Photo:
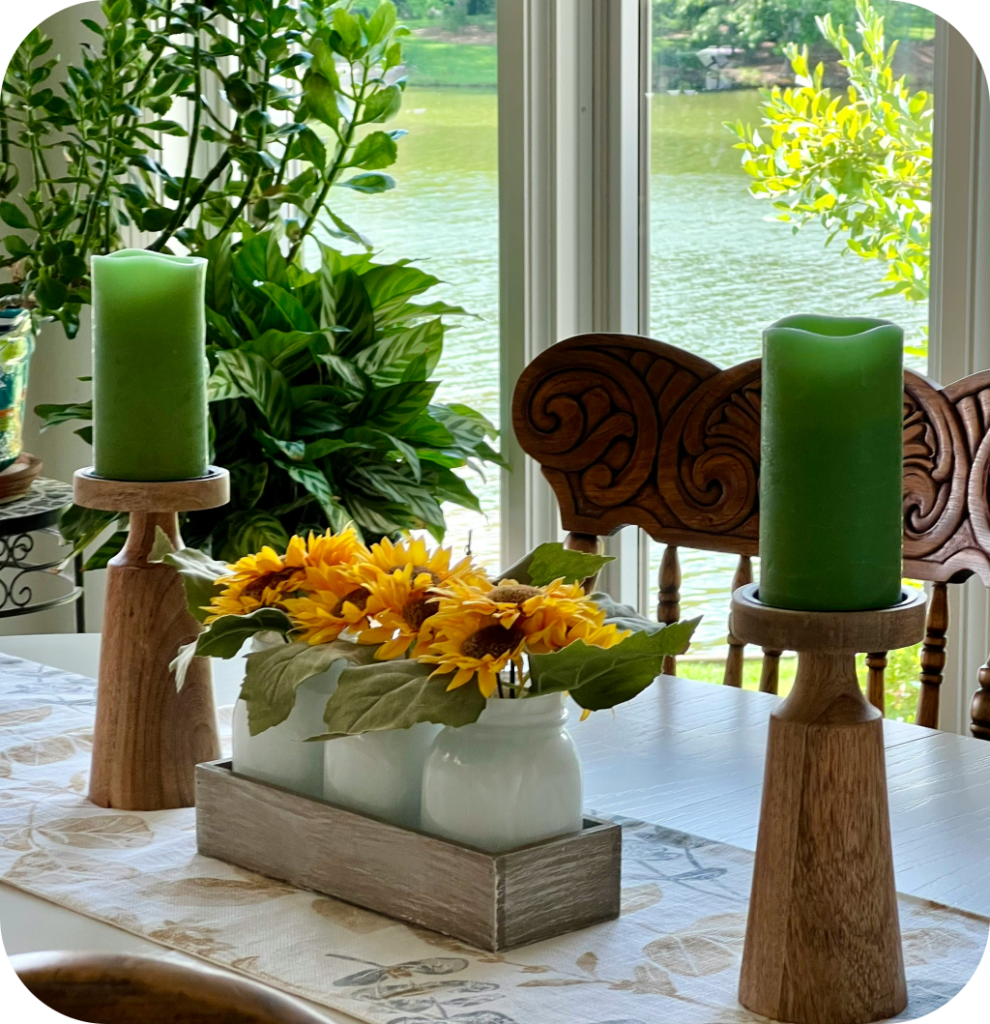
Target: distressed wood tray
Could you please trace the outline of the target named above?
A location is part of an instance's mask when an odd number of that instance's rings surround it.
[[[496,854],[390,824],[232,772],[230,760],[200,764],[195,771],[198,852],[444,934],[485,950],[499,951],[539,941],[619,917],[621,829],[612,823],[586,817],[583,831]]]

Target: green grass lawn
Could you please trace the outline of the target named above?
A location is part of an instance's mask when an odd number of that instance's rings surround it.
[[[920,650],[918,646],[890,653],[885,675],[886,717],[896,720],[914,722],[918,704],[920,665],[918,659]],[[677,676],[717,684],[723,683],[724,661],[692,661],[680,659],[677,666]],[[779,675],[779,694],[786,697],[793,685],[797,662],[795,657],[781,659]],[[762,662],[757,659],[744,662],[744,689],[759,690]],[[856,659],[860,683],[865,692],[867,673],[864,654]]]
[[[403,39],[403,50],[410,83],[418,86],[497,87],[497,64],[496,49],[495,45],[448,43],[414,37]]]

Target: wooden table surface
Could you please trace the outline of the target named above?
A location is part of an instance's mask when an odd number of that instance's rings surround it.
[[[584,762],[587,809],[639,818],[753,850],[756,841],[768,717],[778,697],[670,677],[662,677],[645,694],[614,712],[598,712],[582,724],[574,714],[570,723]],[[885,731],[896,879],[898,890],[990,917],[990,743],[889,721]],[[0,931],[7,954],[48,949],[96,949],[164,955],[162,948],[0,884]],[[98,634],[0,638],[0,651],[92,676],[98,659]],[[241,669],[237,662],[214,663],[217,704],[231,703],[236,698]],[[330,1021],[349,1021],[348,1016],[323,1009]]]

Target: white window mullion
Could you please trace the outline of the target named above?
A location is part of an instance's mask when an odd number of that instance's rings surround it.
[[[947,22],[939,18],[936,39],[933,208],[929,373],[942,386],[990,366],[990,205],[990,109],[986,79],[975,54],[962,35]],[[977,671],[987,658],[990,629],[990,604],[986,587],[975,578],[962,585],[949,587],[949,627],[946,650],[947,658],[940,702],[940,728],[965,734],[969,733],[969,705],[977,684]]]

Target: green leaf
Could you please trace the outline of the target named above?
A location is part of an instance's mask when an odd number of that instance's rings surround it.
[[[228,575],[230,570],[227,564],[213,559],[195,548],[183,548],[179,550],[172,550],[169,544],[170,550],[163,551],[160,560],[176,569],[181,577],[185,590],[188,609],[195,619],[202,623],[208,615],[204,609],[217,594],[216,580],[223,576]]]
[[[24,258],[33,255],[33,250],[19,235],[8,235],[3,239],[4,245],[10,254],[17,259]]]
[[[311,72],[305,75],[303,86],[304,94],[308,108],[318,120],[331,127],[335,126],[340,119],[340,112],[337,102],[337,94],[330,82],[323,75]]]
[[[293,709],[299,686],[313,677],[329,670],[336,664],[342,670],[349,664],[356,665],[365,664],[373,658],[375,647],[359,645],[350,641],[338,640],[328,644],[314,645],[294,643],[247,655],[246,674],[240,697],[247,705],[250,735],[254,736],[285,721]]]
[[[416,419],[427,407],[439,383],[435,381],[402,383],[374,390],[358,405],[352,417],[352,421],[374,427],[390,433],[398,432],[404,425]]]
[[[585,579],[598,573],[605,565],[614,560],[611,556],[591,555],[576,551],[566,550],[560,542],[540,544],[528,557],[528,564],[524,568],[525,580],[516,578],[518,582],[536,586],[544,586],[562,577],[566,583],[580,583]]]
[[[337,326],[346,327],[350,333],[337,340],[338,355],[349,356],[361,351],[373,343],[375,332],[375,320],[374,309],[361,277],[354,270],[348,269],[331,282],[335,296],[335,322]]]
[[[13,228],[19,230],[31,229],[31,224],[27,217],[21,209],[13,203],[9,201],[2,201],[0,204],[0,218],[4,223]]]
[[[259,355],[242,350],[225,350],[217,353],[217,366],[208,383],[208,393],[211,401],[225,398],[246,397],[251,399],[267,421],[272,435],[280,437],[287,436],[291,428],[292,407],[288,382],[280,371],[271,366]]]
[[[244,509],[249,509],[254,507],[262,497],[269,476],[269,464],[265,462],[245,462],[227,466],[231,476],[232,503],[237,507]]]
[[[96,540],[98,536],[118,519],[121,513],[117,512],[89,509],[73,504],[62,513],[59,522],[60,533],[66,541],[73,543],[74,551],[79,552]]]
[[[296,136],[296,145],[303,158],[312,164],[321,172],[325,169],[327,161],[327,153],[325,144],[312,129],[307,128]]]
[[[341,49],[342,54],[349,57],[355,55],[361,44],[361,28],[357,19],[346,10],[339,7],[333,14],[333,27],[340,37]]]
[[[368,22],[366,31],[368,42],[372,46],[386,38],[395,26],[396,18],[396,7],[390,0],[382,0],[377,7]]]
[[[296,296],[286,289],[269,281],[258,286],[258,290],[270,299],[272,304],[284,317],[288,329],[305,332],[313,332],[317,331],[317,325]],[[265,324],[269,327],[282,326],[273,324]]]
[[[375,131],[364,137],[355,149],[348,165],[373,170],[385,168],[394,164],[397,158],[397,147],[395,141],[385,131]]]
[[[175,549],[169,537],[161,526],[156,526],[155,531],[155,538],[151,550],[148,555],[148,562],[162,562],[166,555],[171,554]]]
[[[337,689],[328,702],[324,718],[329,737],[360,734],[366,732],[409,728],[423,722],[460,727],[477,721],[486,703],[478,687],[470,684],[448,692],[449,676],[429,677],[434,667],[409,660],[374,663],[363,667],[345,669],[339,677]]]
[[[80,403],[52,404],[43,404],[35,407],[34,412],[43,422],[41,433],[55,425],[74,420],[92,420],[92,401]]]
[[[366,103],[359,123],[384,122],[389,120],[396,115],[401,107],[402,93],[399,87],[394,84],[373,93]]]
[[[267,545],[278,551],[284,551],[289,541],[289,536],[279,519],[270,513],[256,509],[233,512],[225,518],[214,534],[214,546],[220,558],[231,563],[248,554],[256,552]]]
[[[227,615],[217,619],[202,631],[196,641],[179,648],[178,656],[170,663],[170,669],[175,674],[177,690],[181,691],[192,658],[198,656],[228,659],[235,657],[240,651],[245,641],[259,632],[277,632],[285,636],[293,627],[287,615],[279,609],[269,608],[260,608],[246,615]]]
[[[39,274],[39,282],[35,290],[35,295],[42,308],[46,310],[56,310],[61,308],[66,302],[68,295],[68,289],[64,282],[54,276],[46,269],[42,269]]]
[[[88,572],[106,568],[112,558],[116,556],[123,548],[127,541],[128,531],[122,530],[114,533],[88,558],[83,567],[83,572]]]
[[[620,630],[629,630],[633,632],[643,632],[654,633],[664,628],[664,624],[644,616],[630,606],[618,603],[607,592],[593,592],[590,597],[605,614],[605,624],[615,624]]]
[[[341,187],[346,187],[365,194],[375,194],[394,189],[396,185],[395,179],[389,175],[377,172],[370,172],[356,175],[344,181],[336,182]]]
[[[651,633],[643,632],[635,633],[612,648],[606,649],[590,646],[579,640],[555,653],[529,656],[531,685],[534,695],[567,690],[579,706],[588,710],[600,710],[613,707],[634,698],[661,673],[665,657],[683,654],[700,619],[670,625]]]
[[[438,501],[446,501],[451,502],[479,513],[483,513],[479,500],[464,480],[449,469],[438,466],[435,472],[435,482],[433,486],[433,491]]]
[[[245,79],[239,76],[232,76],[226,80],[225,89],[228,101],[239,114],[245,114],[257,105],[257,98],[254,89]]]

